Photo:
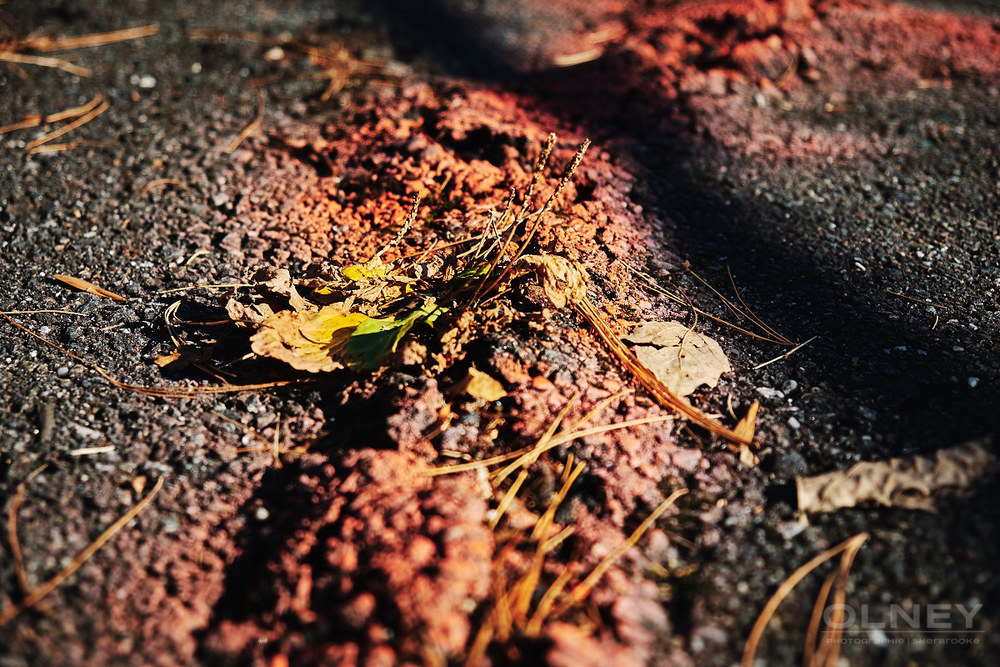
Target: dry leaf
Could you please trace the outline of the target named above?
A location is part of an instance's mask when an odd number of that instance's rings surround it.
[[[966,487],[996,462],[995,453],[983,442],[975,442],[937,451],[933,457],[916,456],[911,458],[859,463],[844,471],[836,471],[812,477],[796,478],[796,484],[799,510],[805,512],[828,512],[850,507],[866,501],[873,501],[884,506],[928,510],[933,510],[933,495]]]
[[[291,279],[290,272],[286,269],[267,266],[261,266],[253,270],[249,277],[248,282],[267,289],[271,293],[287,298],[290,306],[297,311],[307,309],[308,303],[298,293]]]
[[[79,278],[58,274],[53,274],[52,277],[57,280],[75,289],[99,296],[108,298],[119,301],[126,301],[125,297],[109,291],[90,282]]]
[[[296,369],[314,373],[332,371],[345,367],[339,357],[348,340],[360,324],[370,318],[358,313],[345,313],[342,304],[333,304],[316,311],[280,311],[265,319],[250,340],[254,353],[284,361]]]
[[[232,321],[239,325],[248,325],[259,326],[268,318],[274,315],[274,310],[266,303],[245,303],[235,297],[229,299],[225,307],[227,314]]]
[[[675,394],[682,396],[690,395],[702,384],[715,387],[721,374],[732,370],[728,359],[716,341],[698,333],[679,323],[671,322],[644,322],[622,339],[636,345],[635,354],[639,361]]]
[[[758,401],[754,401],[744,416],[733,430],[738,436],[748,441],[752,441],[754,437],[756,424],[756,419],[760,405]],[[753,465],[746,464],[751,467],[760,461],[751,453],[752,459],[744,454],[742,450],[745,445],[741,447],[740,458],[747,461],[753,460]]]
[[[183,355],[180,349],[176,349],[168,353],[159,355],[154,359],[154,363],[161,369],[176,363],[182,359]]]
[[[499,400],[508,395],[501,383],[486,373],[480,371],[471,366],[466,376],[451,391],[455,394],[464,393],[473,398],[489,402]]]
[[[246,281],[253,285],[251,294],[238,294],[229,300],[226,305],[227,315],[237,324],[258,327],[277,312],[284,311],[288,306],[297,311],[310,310],[315,307],[298,294],[288,270],[267,266],[263,266],[252,269]]]
[[[577,264],[559,256],[553,255],[525,255],[519,259],[512,275],[522,275],[531,269],[535,270],[539,281],[550,301],[558,308],[563,308],[567,303],[571,305],[581,302],[586,296],[587,284],[587,275],[585,270]]]

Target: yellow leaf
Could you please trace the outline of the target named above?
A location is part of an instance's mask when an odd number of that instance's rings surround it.
[[[344,278],[353,282],[357,282],[363,280],[370,280],[374,278],[385,278],[387,273],[385,268],[380,266],[372,267],[359,264],[354,264],[343,269],[342,274]]]
[[[300,326],[300,333],[307,339],[318,344],[327,344],[340,334],[347,332],[347,336],[359,325],[369,317],[360,313],[350,313],[339,315],[327,314],[324,308],[313,317],[304,318],[304,322]]]
[[[370,318],[358,313],[345,313],[342,304],[331,304],[318,311],[280,311],[266,318],[250,340],[252,349],[256,354],[281,360],[295,368],[309,372],[328,372],[345,367],[339,357],[348,340],[358,325]]]
[[[499,400],[508,395],[501,383],[489,375],[478,370],[474,367],[470,367],[467,376],[454,388],[453,393],[464,393],[473,398],[490,402]]]

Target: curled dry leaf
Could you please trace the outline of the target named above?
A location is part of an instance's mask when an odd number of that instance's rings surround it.
[[[525,255],[518,260],[512,275],[517,276],[532,270],[536,272],[539,281],[550,301],[558,308],[579,303],[585,298],[588,284],[586,271],[577,264],[559,256],[553,255]]]
[[[288,270],[269,266],[261,266],[252,270],[246,281],[253,286],[250,294],[233,297],[226,304],[227,315],[237,324],[244,325],[259,326],[278,312],[284,311],[290,306],[295,312],[313,308],[296,290]]]
[[[937,451],[933,457],[917,456],[911,458],[859,463],[846,470],[810,477],[796,478],[797,497],[800,512],[828,512],[850,507],[866,501],[872,501],[885,506],[912,509],[933,510],[933,495],[966,487],[996,463],[996,455],[986,442],[975,442]]]
[[[294,310],[298,311],[306,309],[308,305],[305,299],[299,295],[292,281],[290,272],[286,269],[269,266],[262,266],[255,269],[249,277],[249,282],[256,284],[273,294],[279,295],[288,299],[289,306]]]
[[[639,361],[673,392],[681,396],[691,395],[702,384],[715,387],[721,374],[732,370],[728,359],[717,342],[677,322],[644,322],[622,339],[636,345],[635,354]]]

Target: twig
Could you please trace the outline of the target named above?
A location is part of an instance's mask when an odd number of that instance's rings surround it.
[[[108,541],[126,525],[136,517],[162,488],[165,479],[159,477],[152,490],[134,506],[107,529],[75,558],[72,562],[50,579],[35,589],[22,601],[13,605],[0,614],[0,627],[4,626],[25,610],[31,608],[73,574]]]

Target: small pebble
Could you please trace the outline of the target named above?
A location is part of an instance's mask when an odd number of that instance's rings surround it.
[[[773,388],[767,387],[759,387],[755,389],[760,395],[767,399],[774,400],[778,400],[784,398],[784,393],[781,391]]]
[[[70,369],[65,365],[59,367],[56,372],[57,377],[63,378],[69,375]],[[972,379],[970,377],[970,385]]]
[[[788,425],[793,429],[798,429],[801,427],[801,423],[799,421],[796,417],[792,416],[787,421]]]
[[[266,521],[270,515],[268,510],[264,507],[260,507],[255,510],[254,517],[257,521]]]
[[[791,392],[795,391],[798,387],[798,383],[794,380],[786,380],[782,386],[782,390],[786,395]]]
[[[978,385],[979,381],[980,381],[978,377],[968,377],[968,384],[970,388],[974,388]]]

